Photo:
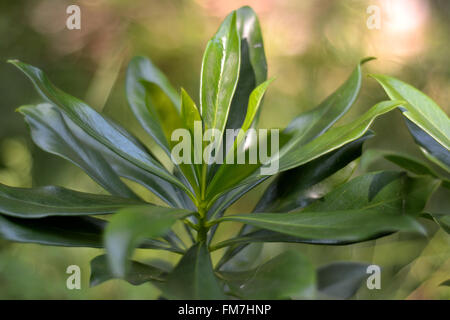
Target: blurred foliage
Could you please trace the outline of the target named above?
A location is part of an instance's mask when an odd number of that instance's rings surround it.
[[[56,184],[83,191],[100,192],[99,188],[76,167],[41,151],[32,143],[22,117],[13,111],[19,106],[40,101],[27,80],[4,61],[9,58],[16,58],[42,68],[61,89],[85,100],[98,110],[102,110],[150,144],[126,105],[124,94],[124,70],[131,57],[138,54],[149,56],[166,74],[176,88],[182,86],[198,101],[199,73],[204,46],[226,14],[243,5],[251,5],[259,16],[263,32],[270,75],[277,78],[266,95],[261,121],[261,127],[283,127],[297,114],[314,106],[342,82],[362,56],[375,56],[379,58],[365,66],[365,71],[389,74],[412,84],[430,96],[449,114],[450,77],[448,33],[450,29],[450,2],[445,0],[350,0],[346,1],[310,0],[251,0],[247,1],[183,0],[166,1],[148,0],[127,1],[123,0],[9,0],[0,2],[0,170],[0,182],[16,186],[34,186]],[[438,285],[450,276],[449,237],[430,227],[430,243],[425,238],[397,235],[357,245],[338,247],[319,247],[308,245],[286,245],[306,253],[317,266],[336,260],[371,261],[383,267],[382,290],[378,292],[361,289],[356,298],[384,298],[450,299],[450,288]],[[158,290],[148,285],[133,287],[121,281],[111,281],[92,289],[88,289],[89,259],[98,254],[100,250],[57,248],[7,243],[0,240],[0,299],[22,298],[71,299],[146,299],[158,297]],[[378,135],[365,146],[409,152],[422,158],[398,113],[377,120],[374,129]],[[372,79],[365,79],[359,101],[344,121],[348,121],[386,97],[381,89]],[[82,270],[82,290],[66,290],[66,267],[72,264],[78,264]],[[81,6],[81,30],[69,30],[65,27],[66,9],[71,3]],[[378,5],[381,9],[381,28],[369,30],[366,25],[368,5]],[[264,186],[260,186],[230,209],[236,211],[251,210]],[[271,244],[264,246],[262,259],[277,255],[282,245]],[[218,235],[230,235],[237,231],[237,225],[229,223],[227,229],[220,228]],[[449,201],[449,192],[437,196],[438,200]],[[153,252],[154,257],[166,257],[167,253]]]

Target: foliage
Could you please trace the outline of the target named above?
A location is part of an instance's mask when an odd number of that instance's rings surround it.
[[[361,61],[341,86],[316,107],[296,117],[281,133],[281,149],[261,164],[166,164],[129,132],[80,100],[58,89],[40,69],[16,60],[10,61],[30,79],[46,103],[19,107],[30,128],[34,142],[42,149],[66,159],[80,167],[111,195],[96,195],[55,187],[21,189],[0,185],[0,235],[7,240],[51,245],[105,248],[107,253],[92,260],[91,285],[97,285],[112,278],[120,278],[136,285],[149,281],[161,290],[162,296],[173,299],[217,299],[230,298],[275,299],[329,297],[349,298],[355,293],[366,271],[364,264],[342,263],[324,266],[316,270],[306,256],[294,250],[286,251],[257,267],[242,271],[225,268],[249,243],[262,242],[310,243],[320,245],[343,245],[375,239],[397,232],[427,233],[420,220],[426,217],[433,219],[448,232],[448,214],[441,212],[425,212],[427,201],[437,188],[450,188],[446,176],[407,156],[376,153],[406,170],[370,172],[353,178],[355,162],[361,156],[363,143],[374,135],[369,127],[377,117],[397,109],[401,111],[413,137],[428,158],[449,173],[450,122],[446,114],[428,97],[413,87],[397,79],[383,75],[372,75],[383,87],[391,100],[379,102],[354,121],[338,126],[334,125],[356,101],[362,83],[362,65],[373,58],[366,58]],[[229,15],[206,47],[201,72],[199,109],[185,90],[178,94],[169,81],[147,58],[136,57],[129,63],[126,85],[128,103],[142,126],[169,158],[174,145],[170,138],[174,128],[185,128],[191,132],[195,130],[194,121],[201,120],[203,133],[208,129],[242,129],[235,140],[229,141],[220,136],[223,146],[232,145],[230,157],[234,157],[234,150],[263,142],[244,139],[245,131],[257,126],[264,94],[269,85],[263,42],[258,20],[252,9],[243,7]],[[279,169],[252,213],[225,215],[226,210],[246,193],[269,178],[260,172],[277,161]],[[182,255],[178,264],[171,269],[132,260],[134,248],[166,250]],[[230,220],[244,224],[236,237],[218,243],[214,237],[217,226]],[[147,203],[136,194],[124,179],[141,184],[161,199],[166,206]],[[174,227],[179,220],[192,238],[190,246],[183,241]],[[215,266],[210,253],[221,248],[227,249]]]

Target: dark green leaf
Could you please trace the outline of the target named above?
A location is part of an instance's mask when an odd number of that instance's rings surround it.
[[[225,164],[221,166],[228,166],[226,180],[216,176],[208,187],[207,195],[211,202],[230,189],[240,186],[253,183],[265,177],[261,173],[261,168],[278,168],[278,172],[285,171],[297,167],[335,150],[349,143],[362,137],[367,131],[374,120],[379,116],[390,111],[400,105],[402,102],[390,101],[384,101],[375,105],[359,118],[351,123],[337,127],[332,128],[312,141],[304,145],[296,143],[296,139],[290,140],[281,147],[279,153],[275,154],[271,159],[258,169],[258,166],[249,164],[244,165],[232,164]]]
[[[181,121],[179,114],[180,110],[180,100],[177,94],[161,71],[154,66],[149,59],[142,57],[134,57],[130,62],[127,70],[126,83],[126,89],[128,102],[136,117],[141,125],[166,153],[170,155],[170,137],[172,130],[180,127]]]
[[[51,217],[39,219],[24,219],[0,215],[0,237],[7,240],[26,243],[33,243],[56,246],[79,247],[88,247],[99,248],[103,247],[102,240],[102,232],[106,221],[89,217]]]
[[[31,188],[22,188],[10,187],[0,183],[0,212],[12,216],[26,218],[39,218],[58,215],[63,216],[91,215],[112,213],[122,208],[135,205],[143,204],[143,202],[135,200],[105,195],[100,195],[85,193],[54,186]]]
[[[253,270],[240,272],[219,272],[220,276],[230,288],[232,295],[242,298],[249,299],[278,299],[301,298],[310,298],[314,295],[315,277],[316,279],[315,271],[312,265],[303,255],[298,252],[290,250],[284,252],[258,267]]]
[[[72,132],[90,148],[104,155],[105,158],[118,175],[140,184],[145,187],[172,207],[183,207],[187,196],[184,191],[159,177],[141,168],[128,160],[123,158],[106,147],[85,133],[71,121],[69,119],[65,118]],[[174,175],[177,175],[177,171],[175,167],[174,171]]]
[[[39,147],[48,152],[58,155],[80,167],[82,169],[99,184],[112,194],[124,197],[135,198],[137,197],[120,179],[102,155],[101,153],[89,147],[72,134],[59,111],[53,106],[49,104],[41,104],[20,107],[18,111],[24,115],[26,121],[30,127],[33,140]]]
[[[129,262],[130,267],[123,279],[133,285],[138,285],[142,284],[146,282],[157,281],[163,281],[166,274],[166,272],[158,267],[134,261]],[[115,278],[111,272],[108,264],[107,255],[102,255],[94,258],[91,262],[90,287],[96,286],[102,283]]]
[[[438,165],[445,170],[450,173],[450,154],[449,150],[444,147],[435,140],[428,134],[418,126],[411,121],[407,119],[405,119],[407,125],[409,130],[417,144],[421,146],[421,149],[427,158]]]
[[[205,242],[199,242],[190,248],[181,259],[175,268],[167,278],[167,283],[162,287],[163,295],[168,298],[173,299],[192,299],[197,300],[220,299],[224,299],[225,296],[219,283],[213,271],[210,255]]]
[[[48,79],[41,70],[16,60],[10,61],[30,78],[37,90],[42,97],[56,106],[63,111],[65,115],[92,137],[123,158],[128,160],[139,167],[152,173],[170,182],[188,192],[187,188],[177,179],[172,175],[149,153],[143,145],[122,128],[100,114],[80,100],[65,93],[54,86]]]
[[[424,177],[416,178],[411,178],[402,173],[392,172],[377,172],[358,177],[332,191],[319,201],[315,202],[304,210],[290,213],[266,213],[226,216],[218,221],[238,221],[261,228],[304,239],[308,242],[314,241],[318,243],[349,242],[362,241],[397,231],[413,231],[424,232],[423,227],[410,214],[420,213],[423,209],[429,196],[440,183],[434,179]]]
[[[111,270],[116,277],[125,277],[127,270],[127,263],[134,249],[146,238],[156,238],[166,234],[177,220],[189,215],[191,211],[147,205],[127,208],[120,211],[112,218],[105,232],[105,245],[108,254]]]
[[[360,157],[362,150],[362,145],[365,140],[373,136],[373,134],[369,133],[362,137],[316,159],[310,162],[298,167],[281,173],[268,187],[255,208],[255,212],[279,212],[302,208],[304,207],[319,197],[316,190],[311,192],[310,188],[330,176],[347,166],[351,162]],[[344,174],[339,176],[341,183],[346,181],[353,172],[353,168],[349,168]]]

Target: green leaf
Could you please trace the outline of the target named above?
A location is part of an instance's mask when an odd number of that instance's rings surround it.
[[[162,72],[153,65],[149,59],[137,56],[130,61],[127,71],[126,82],[127,99],[131,108],[141,125],[166,153],[170,156],[170,136],[173,130],[180,127],[181,121],[179,113],[180,111],[180,103],[178,95]]]
[[[381,158],[383,158],[395,164],[400,167],[418,175],[429,175],[437,178],[438,174],[427,164],[421,160],[412,156],[392,151],[376,149],[367,149],[363,154],[361,162],[361,166],[364,170],[368,170],[372,164]]]
[[[158,267],[134,261],[129,262],[130,267],[123,279],[133,285],[139,285],[148,282],[157,281],[159,282],[164,280],[166,272]],[[91,266],[90,287],[96,286],[102,283],[115,278],[111,272],[108,265],[108,260],[106,255],[100,255],[91,260],[90,264]]]
[[[72,134],[59,111],[53,106],[49,104],[27,105],[21,107],[17,110],[25,116],[25,120],[29,125],[34,142],[45,151],[60,156],[78,166],[86,172],[96,182],[112,194],[124,197],[133,198],[138,198],[122,181],[102,155],[101,153],[89,147]]]
[[[210,255],[205,242],[198,242],[188,250],[179,262],[173,271],[168,275],[166,284],[162,288],[163,295],[170,299],[208,300],[211,299],[224,299],[225,296],[213,270]]]
[[[320,294],[326,297],[336,299],[348,299],[355,295],[361,285],[368,276],[366,271],[369,264],[353,262],[337,262],[328,264],[319,268],[317,278],[318,278],[317,285],[319,293]]]
[[[450,174],[450,154],[449,150],[444,147],[435,140],[428,134],[418,126],[411,121],[407,119],[405,119],[408,128],[414,139],[417,144],[421,146],[421,150],[428,159],[436,164]]]
[[[104,155],[115,172],[120,176],[140,184],[145,187],[169,205],[175,207],[185,207],[185,198],[189,198],[184,191],[159,177],[143,169],[126,159],[115,153],[91,137],[70,120],[66,118],[65,119],[72,133],[81,141],[86,145],[86,148],[90,148]],[[177,168],[174,168],[174,175],[177,175]]]
[[[248,106],[244,121],[240,130],[234,142],[233,146],[226,156],[231,159],[235,159],[234,163],[236,163],[237,156],[236,152],[242,152],[240,147],[244,140],[247,132],[253,124],[261,103],[264,95],[268,87],[273,80],[273,78],[264,82],[254,89],[251,94],[248,102]],[[218,177],[222,174],[221,170],[226,170],[227,167],[223,166],[217,173]]]
[[[0,214],[0,237],[7,240],[25,243],[33,243],[56,246],[77,247],[84,247],[103,248],[103,232],[106,225],[107,221],[91,217],[81,216],[69,216],[65,217],[59,216],[55,216],[37,219],[26,219],[7,216]],[[171,251],[180,253],[179,251],[169,246],[168,244],[161,241],[150,239],[145,239],[139,247],[147,249],[159,249]]]
[[[280,171],[284,171],[298,166],[319,157],[363,136],[367,131],[372,123],[377,117],[386,113],[392,110],[402,103],[399,101],[384,101],[377,104],[371,108],[359,118],[353,121],[348,124],[332,128],[312,141],[304,145],[300,145],[294,142],[289,142],[280,149],[279,162]]]
[[[103,247],[102,240],[102,232],[106,221],[89,217],[51,217],[39,219],[24,219],[5,216],[0,214],[0,237],[7,240],[25,243],[33,243],[56,246],[77,247],[88,247],[99,248]]]
[[[411,178],[402,173],[392,172],[377,172],[358,177],[330,192],[321,201],[317,201],[303,210],[290,213],[271,213],[243,214],[223,217],[217,221],[236,221],[252,225],[261,228],[296,237],[306,242],[313,242],[326,244],[338,242],[347,243],[363,241],[398,231],[407,231],[424,232],[423,228],[414,218],[411,214],[421,213],[429,196],[439,184],[436,180],[424,177],[416,178]]]
[[[354,170],[354,166],[347,166],[353,161],[360,157],[362,152],[362,146],[365,140],[373,136],[373,134],[369,133],[358,139],[347,144],[336,150],[326,154],[314,160],[296,168],[281,173],[268,187],[253,211],[260,212],[278,212],[289,211],[304,207],[319,197],[317,190],[311,190],[312,187],[327,178],[343,169],[344,171],[334,179],[332,185],[338,185],[347,181]]]
[[[181,209],[177,209],[146,205],[147,206],[130,207],[120,211],[111,219],[110,223],[105,231],[105,245],[108,255],[112,273],[118,277],[125,277],[127,270],[127,262],[133,251],[145,238],[156,238],[166,234],[177,220],[189,215],[190,211]]]
[[[226,128],[233,129],[237,129],[241,128],[245,116],[247,112],[247,103],[253,89],[264,82],[267,78],[267,67],[261,30],[258,19],[254,11],[248,6],[240,7],[236,12],[236,23],[241,43],[239,79],[230,108]],[[220,27],[224,32],[232,19],[233,13],[228,15]],[[258,111],[254,121],[257,121],[260,112]]]
[[[353,173],[356,167],[355,161],[361,154],[363,142],[374,135],[371,133],[366,133],[363,137],[321,157],[297,168],[286,171],[277,176],[275,180],[270,184],[255,207],[254,212],[280,212],[303,208],[324,195],[337,186],[347,181]],[[235,243],[235,245],[229,247],[219,263],[219,265],[230,259],[241,250],[250,242],[299,242],[297,238],[279,234],[265,230],[249,233],[253,228],[247,225],[242,227],[237,237],[221,243],[223,246]],[[236,191],[240,191],[239,187]]]
[[[311,298],[314,293],[315,279],[316,277],[314,268],[308,260],[301,254],[295,251],[290,250],[284,252],[258,267],[253,270],[240,272],[220,272],[219,275],[227,284],[230,288],[231,294],[239,298],[250,299],[274,299],[305,298]]]
[[[403,102],[391,101],[384,101],[375,105],[359,118],[351,123],[337,127],[332,128],[312,141],[304,145],[294,142],[288,142],[281,147],[279,153],[274,155],[267,163],[261,166],[267,168],[274,167],[278,167],[278,172],[285,171],[297,167],[335,150],[349,143],[362,137],[367,131],[374,120],[379,116],[392,110]],[[233,188],[258,181],[264,177],[256,165],[234,165],[230,164],[225,166],[229,166],[226,180],[214,179],[208,188],[207,196],[211,199],[211,202],[215,201],[220,195]]]
[[[39,187],[33,188],[23,188],[9,187],[0,183],[0,212],[12,216],[26,218],[40,218],[50,216],[73,216],[86,215],[105,214],[112,213],[123,208],[143,204],[143,202],[135,200],[105,195],[100,195],[85,193],[54,186]]]
[[[121,127],[107,119],[80,100],[65,93],[54,86],[48,79],[41,70],[16,60],[8,61],[13,64],[28,76],[42,97],[56,106],[63,111],[65,115],[92,137],[123,158],[130,161],[139,167],[150,172],[176,185],[187,192],[190,192],[179,180],[172,175],[147,151],[145,147]]]
[[[285,134],[293,135],[289,142],[290,144],[303,145],[324,133],[327,130],[346,113],[356,100],[360,90],[362,80],[361,65],[375,58],[364,58],[358,65],[347,80],[335,91],[316,107],[309,111],[303,113],[291,121],[284,131]]]
[[[202,118],[204,123],[205,130],[210,129],[217,129],[223,134],[230,108],[231,102],[237,85],[240,66],[240,42],[239,35],[236,28],[236,13],[233,13],[232,17],[227,23],[226,28],[219,29],[215,36],[208,42],[203,59],[201,77],[200,101]]]
[[[361,61],[347,80],[346,82],[320,104],[311,110],[302,114],[293,120],[283,132],[281,137],[279,154],[273,155],[272,159],[280,164],[280,171],[294,168],[334,149],[331,141],[325,141],[321,154],[314,155],[309,159],[298,163],[293,159],[303,159],[299,156],[303,147],[309,147],[314,141],[307,145],[307,143],[326,132],[331,126],[345,114],[355,101],[360,90],[361,84],[361,65],[373,58],[368,58]],[[230,189],[237,186],[238,183],[245,184],[250,184],[254,181],[262,179],[258,169],[261,165],[223,164],[220,170],[213,179],[208,187],[207,197],[210,198],[219,196]],[[359,138],[367,129],[368,126],[360,129],[364,132],[358,132],[359,136],[353,138],[347,141],[340,141],[341,145]],[[378,114],[374,115],[369,111],[365,116],[364,120],[371,122]],[[344,134],[345,129],[350,129],[357,133],[350,125],[342,127],[340,134]],[[386,106],[374,106],[371,110],[377,109],[378,113],[383,113],[382,109]],[[338,139],[339,136],[328,135],[328,140],[331,138]],[[329,143],[331,148],[327,148]],[[223,176],[227,176],[226,181]],[[271,165],[270,161],[267,166]]]
[[[406,83],[395,78],[383,75],[371,75],[374,79],[378,81],[392,100],[402,100],[406,101],[402,109],[403,115],[411,122],[418,127],[408,124],[408,127],[413,136],[420,145],[437,157],[444,156],[440,159],[450,168],[450,159],[449,155],[450,145],[450,120],[446,113],[429,97],[414,87]],[[434,152],[431,148],[428,150],[429,145],[426,141],[425,133],[433,139],[439,144],[441,149],[446,148],[438,152]]]

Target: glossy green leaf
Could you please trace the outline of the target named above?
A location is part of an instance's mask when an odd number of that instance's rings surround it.
[[[236,12],[236,23],[241,43],[239,79],[230,108],[226,128],[233,129],[237,129],[241,128],[245,116],[247,112],[247,103],[253,89],[262,83],[267,79],[267,67],[261,30],[258,19],[254,11],[248,6],[240,7]],[[219,29],[225,29],[228,25],[229,21],[232,20],[233,14],[229,14]],[[258,119],[259,111],[255,117],[255,122]]]
[[[363,136],[367,131],[372,123],[377,117],[386,113],[392,110],[402,103],[398,101],[384,101],[377,104],[371,108],[359,118],[345,125],[334,127],[312,141],[302,146],[296,143],[289,142],[280,149],[279,162],[280,171],[284,171],[300,165],[317,158]]]
[[[158,281],[158,282],[163,281],[166,275],[165,271],[155,266],[141,263],[136,261],[132,261],[129,263],[130,267],[123,279],[133,285],[139,285],[147,282]],[[111,272],[108,264],[108,260],[106,255],[100,255],[91,260],[90,264],[91,268],[90,283],[90,288],[101,284],[107,281],[115,278]]]
[[[298,146],[303,145],[322,134],[327,130],[346,113],[356,100],[360,90],[362,80],[361,65],[375,58],[364,58],[358,65],[347,80],[335,91],[316,107],[309,111],[303,113],[291,121],[284,131],[285,134],[293,135],[289,143]]]
[[[226,28],[219,29],[215,36],[208,42],[203,59],[201,77],[201,87],[200,91],[201,113],[205,129],[217,129],[223,134],[230,108],[231,102],[237,85],[240,66],[240,41],[236,26],[236,13],[233,13],[232,17],[227,23]]]
[[[374,120],[379,116],[392,110],[401,104],[401,102],[391,101],[384,101],[375,105],[359,118],[351,123],[337,127],[332,128],[312,141],[304,145],[295,143],[295,140],[282,145],[278,154],[274,155],[263,167],[268,168],[274,168],[278,167],[278,172],[285,171],[297,167],[335,150],[349,143],[362,137],[367,131]],[[260,180],[263,176],[257,165],[234,165],[230,164],[227,173],[227,179],[214,179],[208,189],[207,195],[212,198],[212,202],[225,192],[233,188]]]
[[[13,217],[0,214],[0,238],[17,242],[42,244],[44,245],[74,247],[84,247],[103,248],[103,231],[108,221],[91,217],[81,216],[69,216],[65,217],[59,216],[54,216],[37,219],[26,219]],[[179,250],[173,248],[168,244],[159,240],[145,239],[139,248],[152,249],[160,249],[180,253]]]
[[[33,140],[39,147],[48,152],[62,157],[78,166],[82,169],[100,185],[112,194],[124,197],[135,198],[137,197],[121,180],[100,152],[94,150],[82,142],[76,137],[72,133],[64,121],[62,116],[56,108],[49,104],[40,104],[35,106],[31,105],[19,107],[18,111],[24,115],[26,121],[30,127]]]
[[[270,299],[311,298],[314,293],[315,280],[316,278],[315,271],[311,263],[299,252],[290,250],[282,253],[260,266],[253,270],[240,272],[219,272],[220,276],[230,288],[231,294],[239,298],[252,299]]]
[[[413,124],[407,124],[410,131],[417,142],[450,168],[450,120],[446,113],[429,97],[414,87],[406,83],[395,78],[383,75],[371,75],[374,79],[378,81],[392,100],[403,100],[406,102],[402,108],[403,115]],[[428,135],[440,145],[440,148],[437,146],[428,142],[426,135]],[[440,152],[432,151],[436,147],[441,149]]]
[[[325,297],[336,299],[348,299],[354,296],[369,275],[367,273],[367,268],[369,264],[353,262],[336,262],[320,267],[317,271],[317,287],[319,294]]]
[[[337,188],[328,194],[321,200],[315,202],[303,210],[290,213],[271,213],[243,214],[223,217],[218,221],[236,221],[252,225],[257,227],[296,237],[305,241],[328,244],[337,242],[348,243],[367,240],[397,231],[407,231],[424,232],[423,228],[412,215],[420,213],[430,195],[440,183],[434,179],[424,177],[416,178],[411,178],[401,173],[387,171],[368,174],[356,178]]]
[[[428,159],[436,164],[442,168],[450,174],[450,153],[448,149],[444,147],[418,126],[411,121],[407,119],[405,119],[408,128],[414,139],[417,144],[421,146],[421,150]]]
[[[0,214],[0,238],[12,241],[26,243],[33,243],[56,246],[77,247],[88,247],[99,248],[103,247],[102,236],[103,229],[106,221],[99,219],[88,217],[51,217],[39,219],[25,219],[5,216]]]
[[[175,90],[160,70],[153,65],[149,59],[137,56],[130,61],[127,71],[126,82],[126,89],[128,102],[131,108],[141,125],[166,153],[170,155],[170,136],[173,130],[180,127],[181,121],[180,114],[180,100]]]
[[[189,215],[190,211],[182,209],[177,209],[146,205],[147,206],[130,207],[120,211],[111,219],[110,223],[105,231],[105,246],[107,250],[110,265],[112,273],[118,277],[125,277],[127,270],[127,263],[134,249],[146,238],[156,238],[166,234],[177,220]]]
[[[363,137],[321,157],[297,168],[286,171],[277,176],[275,180],[269,185],[255,208],[253,212],[284,212],[302,208],[308,205],[341,184],[347,181],[353,173],[356,168],[356,159],[361,155],[362,145],[365,140],[373,136],[373,133],[366,133]],[[221,242],[221,246],[229,246],[226,252],[220,260],[219,265],[230,259],[248,244],[252,242],[300,242],[297,238],[276,233],[265,230],[260,230],[252,233],[252,226],[246,225],[241,228],[237,237]],[[235,192],[241,192],[239,187]]]
[[[317,191],[311,188],[328,177],[336,173],[345,168],[332,184],[334,186],[347,181],[354,170],[355,165],[347,166],[353,161],[361,156],[363,142],[374,135],[369,133],[362,137],[345,145],[310,162],[296,168],[281,173],[268,187],[253,211],[260,212],[282,212],[302,208],[320,196]]]
[[[27,75],[33,83],[39,93],[42,97],[56,106],[76,124],[92,137],[123,158],[130,161],[139,167],[152,173],[174,184],[187,191],[187,188],[177,179],[172,175],[147,151],[145,147],[121,127],[107,119],[80,100],[65,93],[54,86],[48,79],[41,70],[16,60],[11,60],[10,62]]]
[[[298,163],[293,159],[302,159],[299,155],[303,149],[301,147],[309,147],[308,142],[324,133],[338,120],[345,114],[355,101],[360,90],[362,74],[361,73],[361,64],[373,58],[368,58],[361,61],[345,83],[316,107],[309,111],[302,114],[293,120],[283,132],[280,138],[280,149],[279,154],[272,157],[273,160],[279,163],[281,171],[293,168],[309,161],[329,151],[333,150],[332,140],[326,142],[325,148],[330,144],[329,150],[323,150],[321,154],[316,155],[306,161]],[[246,184],[262,178],[258,171],[259,165],[241,165],[226,164],[221,166],[220,173],[216,174],[208,189],[208,198],[221,194],[239,183]],[[360,137],[367,130],[367,126],[363,132],[358,133],[361,135],[345,142],[352,141]],[[378,113],[383,113],[381,105],[370,110],[377,109]],[[340,135],[344,134],[345,129],[354,129],[343,126]],[[371,122],[376,115],[370,114],[370,111],[365,115],[372,116]],[[226,183],[223,183],[225,175],[227,176]],[[333,138],[333,135],[328,135],[328,139]],[[244,179],[250,176],[249,181]],[[339,136],[335,136],[334,139],[339,138]],[[363,120],[369,120],[367,117]],[[357,132],[353,130],[354,135]]]
[[[83,131],[71,121],[65,117],[64,118],[73,134],[86,145],[86,147],[101,153],[118,175],[140,184],[145,187],[169,205],[175,207],[183,207],[185,197],[187,197],[184,191],[159,177],[143,169],[126,159],[115,153],[91,137]],[[178,174],[176,168],[174,170],[174,175]]]
[[[198,300],[221,299],[225,298],[224,294],[218,280],[215,275],[213,270],[210,255],[205,242],[198,242],[188,250],[171,273],[168,275],[166,284],[162,288],[163,295],[168,298],[173,299],[189,299]]]
[[[236,159],[236,152],[241,152],[239,148],[243,142],[246,136],[247,131],[250,129],[253,124],[256,117],[264,95],[268,87],[273,80],[274,79],[269,79],[261,84],[253,90],[251,94],[248,102],[248,106],[244,121],[239,131],[230,151],[226,154],[227,158]],[[228,168],[226,166],[222,166],[217,175],[221,175],[221,170]]]
[[[196,135],[203,136],[202,121],[200,114],[195,103],[186,91],[182,87],[181,92],[181,117],[184,128],[188,130],[191,138],[189,142],[191,148],[190,155],[190,164],[183,163],[179,165],[184,174],[191,183],[191,184],[198,193],[198,188],[201,175],[201,165],[197,159],[203,159],[202,153],[203,149],[202,142],[196,143],[195,137]]]
[[[54,186],[39,187],[33,188],[23,188],[9,187],[0,183],[0,212],[12,216],[26,218],[40,218],[50,216],[73,216],[103,214],[113,213],[120,209],[141,204],[144,202],[136,200],[104,195],[90,194]]]

